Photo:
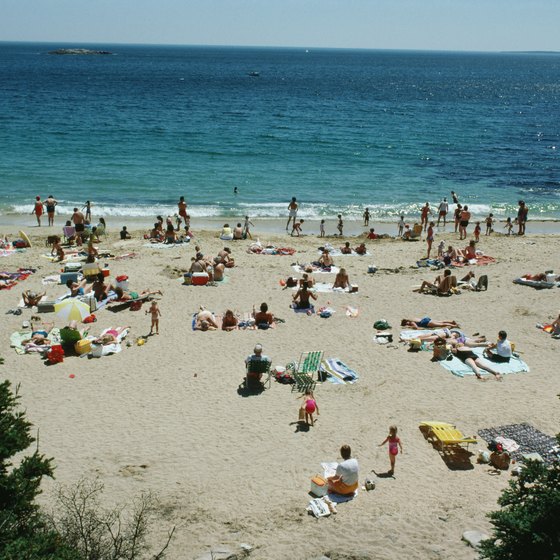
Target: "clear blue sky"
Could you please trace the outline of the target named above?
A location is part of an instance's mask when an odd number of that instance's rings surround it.
[[[142,43],[165,44],[293,46],[312,47],[453,50],[497,51],[502,50],[560,50],[560,0],[0,0],[0,41],[37,41],[81,43]]]

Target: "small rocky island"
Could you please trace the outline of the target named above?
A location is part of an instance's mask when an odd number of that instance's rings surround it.
[[[48,54],[59,55],[108,55],[113,54],[108,51],[94,50],[79,48],[62,48],[47,52]]]

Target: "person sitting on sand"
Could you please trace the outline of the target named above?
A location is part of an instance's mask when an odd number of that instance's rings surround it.
[[[55,236],[53,244],[51,251],[51,256],[57,255],[53,262],[60,262],[64,260],[65,254],[63,249],[61,245],[61,239],[59,236]]]
[[[131,235],[130,234],[127,230],[127,226],[123,225],[122,230],[120,232],[120,239],[123,240],[131,239]]]
[[[495,376],[496,380],[502,381],[501,374],[487,365],[468,347],[459,342],[451,342],[452,347],[451,350],[454,355],[471,368],[478,380],[483,380],[480,371],[480,369],[487,371]]]
[[[207,264],[202,253],[198,251],[192,261],[191,265],[189,269],[189,273],[198,273],[207,272]]]
[[[451,293],[452,289],[457,288],[457,280],[450,269],[446,269],[443,275],[438,275],[432,284],[427,281],[423,281],[421,287],[412,291],[420,293],[436,290],[438,295],[446,295]]]
[[[304,272],[301,279],[300,278],[299,282],[300,287],[304,285],[302,284],[307,282],[308,288],[312,288],[315,283],[315,280],[311,272]]]
[[[343,254],[352,254],[352,249],[350,246],[350,242],[345,242],[344,246],[340,247],[340,252]]]
[[[318,261],[321,266],[325,268],[328,268],[334,266],[334,262],[332,258],[328,249],[324,249]]]
[[[219,328],[218,324],[214,315],[214,314],[207,310],[201,305],[197,314],[195,324],[195,330],[207,331],[208,330],[215,330]]]
[[[234,259],[231,255],[231,249],[228,247],[224,247],[217,255],[220,260],[220,262],[224,264],[225,267],[229,268],[233,268],[235,263]]]
[[[226,222],[223,227],[219,237],[222,240],[229,241],[233,240],[233,233],[231,227]]]
[[[365,243],[361,243],[359,246],[354,249],[355,253],[362,256],[367,254],[367,248]]]
[[[46,292],[37,293],[33,291],[29,290],[25,290],[22,294],[23,301],[26,307],[30,307],[37,306],[41,300],[46,294]]]
[[[77,321],[73,320],[67,325],[60,330],[60,336],[61,344],[65,351],[73,351],[76,342],[82,339],[83,333],[79,331]]]
[[[310,309],[311,307],[310,298],[317,300],[317,295],[314,293],[308,290],[308,283],[304,282],[301,287],[293,297],[293,301],[297,309]]]
[[[111,328],[97,338],[92,341],[92,344],[102,345],[106,345],[115,344],[119,342],[119,338],[124,331],[131,327],[114,327],[116,328]]]
[[[98,302],[106,300],[108,297],[108,291],[114,291],[115,287],[111,284],[107,285],[105,283],[105,278],[102,272],[99,272],[95,280],[92,285],[92,289],[95,298]]]
[[[220,257],[215,257],[214,259],[213,272],[213,280],[216,281],[221,281],[224,279],[225,265],[221,261]]]
[[[225,313],[222,322],[222,330],[226,331],[230,331],[234,330],[238,328],[238,320],[231,309],[227,309]]]
[[[476,254],[476,244],[474,239],[470,241],[468,246],[462,251],[462,255],[465,260],[468,261],[472,260],[476,260],[477,255]]]
[[[148,238],[154,242],[161,242],[163,239],[162,231],[161,231],[159,222],[155,222],[152,231],[151,229]]]
[[[337,288],[342,289],[349,289],[350,287],[349,277],[347,272],[345,268],[341,268],[337,275],[336,274],[335,280],[333,284],[333,289]]]
[[[491,361],[498,363],[509,363],[512,356],[512,349],[511,344],[507,338],[507,332],[501,329],[498,334],[498,339],[496,343],[489,344],[483,353],[484,357]]]
[[[409,319],[403,318],[401,321],[401,326],[410,329],[423,329],[446,328],[444,327],[451,328],[458,327],[457,321],[435,321],[428,317],[422,318],[413,318]]]
[[[168,223],[166,227],[165,239],[165,243],[168,244],[175,244],[177,240],[177,234],[172,223]]]
[[[340,450],[343,461],[337,465],[336,474],[327,479],[329,491],[337,494],[346,495],[352,495],[358,489],[359,472],[359,468],[357,460],[351,457],[351,449],[349,445],[343,445]]]
[[[260,304],[260,309],[257,313],[253,312],[254,317],[255,321],[255,325],[260,329],[267,329],[273,326],[274,322],[274,318],[272,314],[268,310],[268,304],[264,302]]]
[[[243,228],[241,223],[237,223],[237,224],[233,231],[233,240],[242,240],[243,238]]]

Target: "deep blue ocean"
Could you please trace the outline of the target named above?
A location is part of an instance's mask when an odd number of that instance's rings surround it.
[[[452,190],[480,216],[492,210],[497,217],[515,214],[518,199],[524,199],[530,207],[530,218],[560,219],[560,54],[502,54],[306,49],[0,43],[0,215],[30,213],[35,196],[55,195],[63,213],[88,199],[95,203],[97,215],[150,216],[175,212],[178,196],[185,195],[192,216],[284,217],[290,197],[297,196],[302,216],[315,218],[343,213],[347,219],[359,218],[367,206],[375,220],[392,220],[399,213],[414,217],[425,200],[435,204]],[[47,53],[57,47],[86,47],[111,51],[112,55],[60,56]]]

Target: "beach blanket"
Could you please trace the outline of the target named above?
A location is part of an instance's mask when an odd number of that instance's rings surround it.
[[[341,257],[350,256],[359,256],[357,257],[366,256],[371,256],[371,253],[367,252],[365,254],[361,254],[357,253],[352,249],[352,253],[344,253],[339,249],[334,249],[330,248],[329,251],[330,256],[334,257],[343,256]],[[319,249],[317,254],[321,255],[323,254],[323,250]]]
[[[5,271],[1,273],[2,276],[0,280],[7,281],[7,283],[0,283],[0,289],[10,289],[15,286],[18,282],[26,279],[35,272],[35,269],[23,269],[19,268],[17,272],[7,272]]]
[[[337,274],[340,270],[340,268],[335,266],[327,267],[323,267],[319,265],[315,264],[305,265],[300,265],[296,264],[291,266],[296,272],[301,273],[305,273],[307,268],[311,268],[311,273],[318,274],[324,273],[325,274],[330,273]]]
[[[313,305],[312,305],[308,308],[298,308],[296,304],[292,302],[291,307],[295,313],[303,313],[309,315],[311,315],[315,313],[315,309]]]
[[[323,476],[325,480],[332,476],[336,476],[336,470],[338,466],[338,462],[321,462],[321,467],[323,470]],[[356,497],[358,493],[357,489],[353,494],[349,495],[343,495],[332,493],[328,493],[328,498],[333,502],[338,504],[343,503],[350,501]]]
[[[489,361],[483,357],[483,348],[471,348],[472,351],[486,364],[494,370],[503,375],[514,373],[529,372],[529,367],[521,358],[513,356],[508,363],[498,363]],[[469,366],[465,364],[454,355],[451,360],[443,360],[439,362],[442,367],[457,376],[461,377],[475,375],[473,370]],[[485,375],[489,373],[481,369],[481,374]]]
[[[355,384],[359,379],[359,374],[339,359],[337,358],[325,358],[321,364],[321,371],[327,373],[327,381],[332,383],[341,385],[348,384]]]
[[[271,246],[263,247],[256,244],[252,244],[247,250],[248,253],[263,255],[292,255],[296,253],[296,249],[289,247],[277,247]]]
[[[333,284],[329,283],[317,282],[308,290],[320,293],[358,293],[356,292],[351,292],[351,288],[333,288]],[[296,286],[291,289],[296,291],[300,288]]]
[[[100,355],[91,352],[87,354],[83,354],[79,357],[87,356],[91,354],[93,358],[94,357],[100,357],[109,355],[121,352],[122,348],[121,343],[128,334],[130,329],[125,329],[116,337],[118,342],[105,345],[102,345],[102,350]],[[115,328],[113,326],[102,331],[101,336],[107,333],[110,330]],[[89,340],[95,340],[96,337],[90,335],[86,338]]]
[[[496,259],[493,257],[484,255],[480,255],[473,259],[466,261],[462,262],[456,261],[452,261],[452,265],[456,267],[463,267],[467,266],[482,265],[480,266],[491,264],[496,262]]]
[[[543,433],[528,424],[517,424],[507,425],[479,430],[478,434],[487,442],[489,443],[499,437],[504,437],[515,441],[519,445],[518,449],[510,452],[512,458],[518,461],[523,459],[523,456],[532,453],[538,453],[542,458],[545,464],[549,465],[560,457],[560,449],[555,437]]]
[[[513,279],[513,283],[532,287],[536,289],[548,289],[556,287],[560,287],[560,282],[549,282],[543,281],[529,280],[525,278],[518,278],[514,280]]]
[[[47,352],[50,348],[51,345],[28,345],[27,348],[21,342],[31,338],[32,332],[30,329],[13,332],[10,336],[10,347],[14,348],[17,354],[36,353],[42,354]],[[58,328],[54,328],[49,331],[47,338],[51,341],[51,344],[60,344],[60,332]]]
[[[182,246],[187,246],[188,242],[182,243],[184,242],[167,244],[159,242],[157,243],[145,243],[144,242],[143,247],[147,247],[155,249],[169,249]]]
[[[16,249],[6,248],[2,248],[4,249],[0,249],[0,257],[8,257],[16,253],[21,253],[26,251],[26,249],[22,248]]]
[[[399,336],[400,340],[409,341],[418,338],[418,336],[431,335],[435,333],[435,329],[411,329],[407,330],[402,330]]]

